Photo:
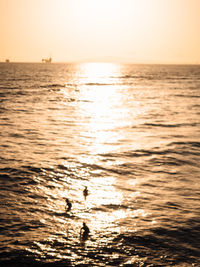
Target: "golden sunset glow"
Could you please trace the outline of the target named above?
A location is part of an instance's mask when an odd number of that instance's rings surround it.
[[[194,267],[198,261],[196,241],[193,237],[199,233],[194,219],[199,217],[199,193],[198,172],[200,140],[199,135],[199,105],[200,69],[198,64],[126,64],[127,62],[136,63],[200,63],[199,46],[199,1],[193,0],[15,0],[0,0],[0,61],[0,96],[1,153],[0,180],[2,205],[0,206],[2,230],[0,242],[1,255],[0,266],[14,266],[16,261],[19,266],[82,266],[157,266],[179,265],[185,262]]]
[[[200,55],[199,51],[200,43],[200,37],[199,33],[200,23],[199,15],[200,5],[200,0],[167,0],[163,1],[157,0],[50,0],[16,0],[0,0],[0,34],[1,38],[0,51],[0,60],[3,61],[7,58],[13,61],[32,61],[41,62],[42,58],[52,57],[54,62],[89,61],[93,61],[143,63],[196,63],[200,62]]]

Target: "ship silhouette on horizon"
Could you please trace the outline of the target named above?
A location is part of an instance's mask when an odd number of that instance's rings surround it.
[[[46,58],[42,59],[42,62],[45,63],[51,63],[52,62],[52,58],[50,57],[48,58]]]

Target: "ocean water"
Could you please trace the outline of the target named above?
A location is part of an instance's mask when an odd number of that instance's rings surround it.
[[[0,70],[0,238],[0,266],[161,266],[200,266],[200,77],[200,65],[126,65],[97,63],[79,64],[0,63]],[[79,235],[84,222],[90,230],[84,241]],[[71,211],[66,211],[66,197],[72,203]],[[86,185],[88,189],[88,196],[82,194]]]

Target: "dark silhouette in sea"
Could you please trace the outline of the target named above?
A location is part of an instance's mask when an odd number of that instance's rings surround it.
[[[80,237],[81,241],[86,241],[88,238],[90,230],[89,229],[85,222],[83,222],[83,226],[81,228],[80,233]]]
[[[72,204],[67,197],[66,202],[66,210],[67,212],[71,210],[72,206]]]
[[[86,199],[89,193],[88,192],[87,186],[85,186],[85,189],[83,191],[84,198]]]

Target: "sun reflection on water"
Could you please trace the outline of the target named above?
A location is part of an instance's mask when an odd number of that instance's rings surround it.
[[[96,155],[114,150],[119,146],[121,136],[117,133],[116,129],[127,125],[128,121],[125,119],[127,116],[127,108],[122,103],[124,102],[122,90],[125,89],[121,87],[120,74],[120,65],[108,63],[89,63],[80,65],[76,82],[78,91],[77,95],[78,101],[76,104],[76,110],[78,114],[80,127],[80,140],[89,151],[90,154],[96,154]],[[67,87],[64,94],[67,95]]]
[[[89,63],[80,65],[77,71],[75,94],[77,100],[75,108],[79,119],[79,128],[80,132],[77,141],[82,146],[84,146],[84,153],[77,154],[77,166],[74,167],[77,177],[81,177],[80,181],[76,180],[76,186],[77,194],[73,195],[77,198],[81,199],[78,195],[85,183],[90,189],[90,193],[85,203],[81,200],[74,206],[80,211],[79,216],[83,219],[89,221],[94,220],[97,229],[107,224],[112,224],[118,220],[125,219],[126,217],[133,218],[140,216],[146,216],[145,211],[139,210],[134,211],[130,209],[123,209],[123,203],[128,199],[123,195],[122,190],[116,188],[119,179],[114,176],[105,176],[103,169],[112,169],[119,166],[125,162],[122,161],[105,159],[103,155],[115,152],[122,152],[124,143],[122,140],[128,138],[124,129],[132,128],[132,123],[137,121],[137,117],[144,111],[139,101],[133,97],[132,102],[128,101],[123,91],[130,89],[124,86],[120,77],[123,77],[122,69],[121,65],[106,63]],[[65,97],[72,92],[72,88],[65,87],[64,92]],[[134,200],[141,193],[136,191],[129,194]],[[96,166],[103,166],[103,168],[98,168],[91,171],[87,166]],[[135,180],[127,186],[135,186],[137,182]],[[140,139],[143,137],[134,135]],[[140,143],[135,142],[135,146]],[[104,214],[107,215],[103,218]]]
[[[83,110],[83,114],[88,117],[88,123],[85,123],[83,128],[84,134],[87,136],[89,153],[99,155],[97,154],[108,152],[115,148],[116,144],[121,137],[114,131],[116,126],[120,127],[120,120],[123,116],[123,110],[118,108],[121,102],[122,95],[118,93],[119,87],[112,84],[112,78],[116,70],[116,65],[111,64],[98,64],[93,65],[84,65],[84,72],[87,78],[82,81],[80,86],[83,98],[89,102],[82,102],[80,105],[80,109]],[[84,80],[87,79],[87,82]]]
[[[87,157],[93,155],[98,156],[103,153],[118,152],[122,151],[123,149],[127,150],[128,139],[133,140],[132,129],[136,125],[140,123],[139,117],[146,112],[146,108],[139,100],[139,98],[131,86],[123,83],[123,66],[119,64],[103,63],[88,63],[86,64],[80,64],[76,71],[72,84],[66,84],[66,87],[61,89],[61,92],[63,96],[63,103],[65,103],[72,114],[72,118],[63,118],[64,121],[69,124],[74,123],[79,132],[74,135],[72,130],[71,136],[73,145],[79,144],[76,149],[77,149],[78,157],[83,151],[82,156],[87,151]],[[134,136],[135,142],[130,145],[136,147],[140,147],[144,139],[143,134],[135,132]],[[128,90],[130,94],[125,93]],[[129,95],[129,99],[127,99],[127,95]]]

